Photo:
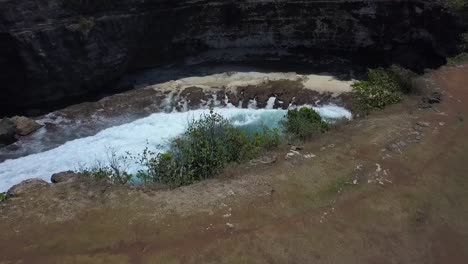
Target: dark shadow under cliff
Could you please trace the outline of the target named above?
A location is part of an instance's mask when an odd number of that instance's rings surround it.
[[[277,71],[295,64],[305,66],[303,71],[328,72],[339,74],[363,71],[367,67],[386,66],[394,63],[419,71],[429,68],[435,68],[445,63],[445,58],[456,51],[462,26],[459,20],[434,1],[319,1],[315,0],[303,1],[290,0],[260,1],[207,0],[203,1],[132,0],[110,1],[105,0],[93,1],[57,0],[42,2],[27,0],[9,0],[1,2],[0,17],[0,79],[2,86],[0,93],[0,113],[9,114],[24,112],[35,114],[78,101],[94,99],[132,86],[115,86],[116,82],[125,74],[166,64],[186,62],[188,58],[201,63],[256,63],[277,65]]]

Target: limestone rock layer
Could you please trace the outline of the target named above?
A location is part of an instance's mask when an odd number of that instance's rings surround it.
[[[172,62],[184,58],[209,52],[219,52],[222,56],[200,56],[199,60],[242,60],[282,59],[290,61],[307,61],[319,64],[341,59],[363,64],[380,64],[398,63],[414,69],[439,66],[445,62],[444,57],[456,47],[460,27],[454,17],[440,6],[437,1],[369,0],[101,0],[0,0],[0,103],[2,110],[38,107],[87,95],[107,89],[113,82],[128,72]],[[230,54],[245,55],[231,58]]]

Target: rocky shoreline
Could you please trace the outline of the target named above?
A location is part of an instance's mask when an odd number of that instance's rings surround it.
[[[130,91],[106,97],[96,102],[87,102],[70,106],[60,110],[35,118],[36,122],[43,126],[40,130],[27,136],[20,136],[18,142],[0,149],[0,162],[47,150],[58,146],[70,140],[94,135],[100,131],[109,127],[124,124],[157,112],[185,111],[213,107],[223,107],[228,106],[242,108],[254,107],[259,108],[285,109],[292,105],[304,105],[317,106],[331,104],[344,107],[350,110],[354,108],[353,98],[351,94],[351,81],[343,81],[327,75],[306,75],[293,73],[229,72],[202,76],[194,76],[157,84],[144,86]]]
[[[27,179],[15,185],[8,189],[6,193],[6,198],[14,198],[21,197],[28,194],[32,192],[40,191],[45,188],[49,187],[51,184],[70,183],[76,182],[82,180],[82,175],[81,175],[72,171],[67,171],[63,172],[57,173],[51,176],[51,183],[49,183],[44,180],[36,178]]]

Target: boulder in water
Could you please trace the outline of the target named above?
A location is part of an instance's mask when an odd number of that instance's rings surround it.
[[[16,116],[10,119],[15,123],[16,127],[16,133],[21,136],[25,136],[30,134],[42,127],[42,126],[32,119],[22,116]]]

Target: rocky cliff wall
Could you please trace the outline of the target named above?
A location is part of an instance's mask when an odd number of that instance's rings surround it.
[[[285,54],[289,57],[306,58],[320,62],[325,54],[334,54],[334,58],[355,59],[359,63],[399,63],[415,69],[438,66],[444,63],[444,57],[455,48],[460,28],[455,19],[435,1],[373,0],[165,0],[0,0],[0,103],[4,111],[9,111],[31,107],[38,107],[100,91],[128,71],[155,66],[209,50],[248,50],[251,54],[258,50],[268,50],[273,54]]]

